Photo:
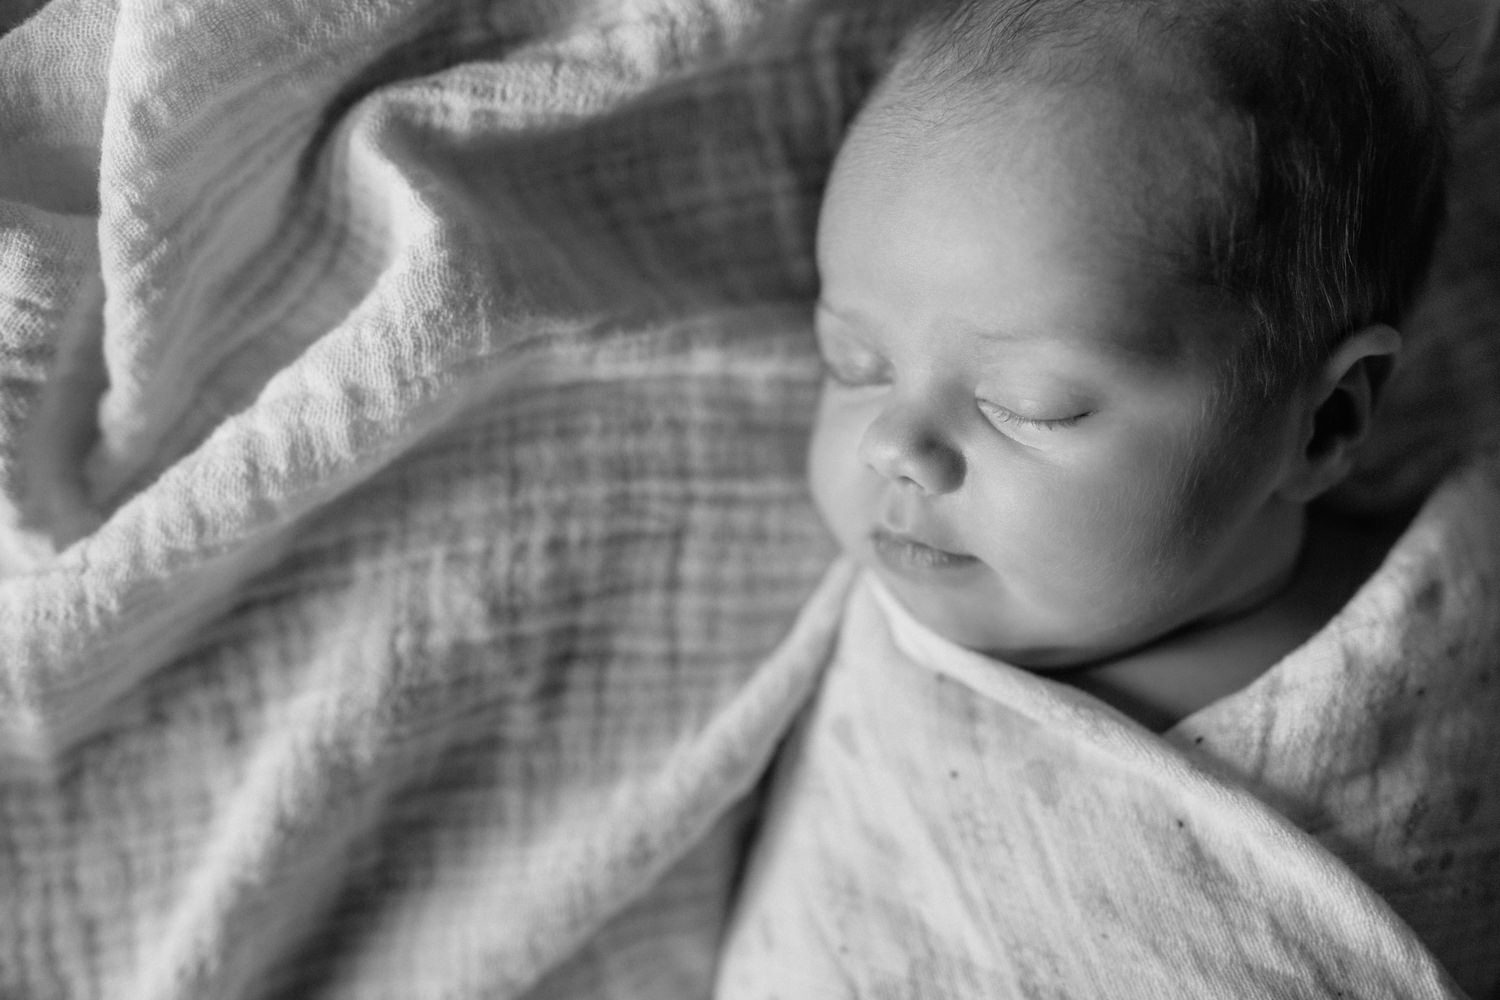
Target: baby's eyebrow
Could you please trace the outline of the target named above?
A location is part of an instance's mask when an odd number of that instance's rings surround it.
[[[1067,339],[1073,343],[1083,344],[1131,367],[1148,369],[1159,368],[1178,359],[1181,351],[1179,339],[1168,329],[1153,329],[1145,331],[1137,331],[1125,336],[1080,336]],[[1009,344],[1046,339],[1046,333],[965,325],[965,331],[982,339]]]

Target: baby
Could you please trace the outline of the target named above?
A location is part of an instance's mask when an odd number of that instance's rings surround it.
[[[819,700],[787,746],[724,953],[721,997],[1457,996],[1440,967],[1370,888],[1256,798],[1193,769],[1155,735],[1247,686],[1326,624],[1377,566],[1392,542],[1309,507],[1347,475],[1402,340],[1395,327],[1425,273],[1443,210],[1447,141],[1442,90],[1404,16],[1380,0],[957,0],[920,17],[846,136],[829,179],[818,230],[817,340],[827,374],[809,455],[811,488],[823,517],[860,573]]]
[[[1444,125],[1437,89],[1405,24],[1385,5],[1341,2],[1094,2],[970,2],[921,24],[847,136],[828,184],[817,241],[822,290],[815,323],[827,376],[808,462],[815,501],[843,548],[923,624],[962,645],[1091,689],[1158,730],[1246,683],[1306,638],[1341,605],[1374,553],[1348,551],[1362,538],[1308,518],[1308,504],[1345,476],[1401,339],[1393,327],[1426,268],[1443,203]]]

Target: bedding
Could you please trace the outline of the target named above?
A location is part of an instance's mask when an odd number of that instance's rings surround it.
[[[784,749],[722,954],[716,998],[731,1000],[785,997],[1331,998],[1489,997],[1500,980],[1500,811],[1493,791],[1500,761],[1492,736],[1500,712],[1499,621],[1489,612],[1500,595],[1500,546],[1472,544],[1500,518],[1500,477],[1493,463],[1438,493],[1406,531],[1390,558],[1327,626],[1247,688],[1195,712],[1159,736],[1080,689],[963,649],[919,623],[870,573],[859,574],[838,614],[839,640],[818,692]]]

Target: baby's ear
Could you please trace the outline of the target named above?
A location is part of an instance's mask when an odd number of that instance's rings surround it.
[[[1387,325],[1375,324],[1356,331],[1341,342],[1308,385],[1306,418],[1299,439],[1300,451],[1293,459],[1294,466],[1283,488],[1283,495],[1298,502],[1308,502],[1339,483],[1352,469],[1357,448],[1368,433],[1376,403],[1388,379],[1402,344],[1400,333]]]

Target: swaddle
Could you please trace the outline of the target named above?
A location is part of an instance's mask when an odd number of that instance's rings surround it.
[[[1500,975],[1500,761],[1493,735],[1500,721],[1500,623],[1492,612],[1500,586],[1500,544],[1486,530],[1500,515],[1500,481],[1490,465],[1449,486],[1424,509],[1379,572],[1330,624],[1251,686],[1192,715],[1161,739],[1082,691],[962,649],[916,622],[871,576],[861,576],[845,608],[838,649],[817,699],[786,748],[721,966],[719,1000],[774,997],[1389,998],[1489,996]]]

